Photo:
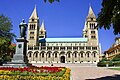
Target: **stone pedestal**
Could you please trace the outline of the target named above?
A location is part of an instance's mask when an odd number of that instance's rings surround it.
[[[24,38],[17,38],[16,40],[17,42],[15,56],[14,54],[13,58],[11,62],[7,62],[7,64],[3,64],[4,66],[9,67],[27,67],[28,63],[27,56],[26,55],[26,51],[27,47],[26,49],[27,45],[26,47],[27,43],[27,40]]]

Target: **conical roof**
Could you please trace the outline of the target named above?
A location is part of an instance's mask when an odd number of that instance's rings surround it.
[[[40,26],[40,31],[46,31],[44,26],[44,22],[43,20],[41,27]]]
[[[30,17],[30,19],[38,19],[38,14],[37,13],[36,6],[35,6],[33,11]]]
[[[90,5],[88,14],[87,18],[96,18],[96,17],[93,11],[91,6]]]

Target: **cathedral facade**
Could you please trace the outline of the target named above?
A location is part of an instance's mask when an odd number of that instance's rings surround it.
[[[41,27],[39,24],[39,18],[35,7],[29,19],[28,28],[28,39],[27,56],[30,64],[31,63],[97,63],[99,61],[99,57],[101,53],[101,46],[99,42],[98,35],[98,30],[97,26],[96,17],[91,7],[92,6],[90,6],[87,18],[86,19],[86,20],[83,31],[83,37],[73,38],[47,38],[46,33],[47,32],[44,25],[44,23],[43,21]]]

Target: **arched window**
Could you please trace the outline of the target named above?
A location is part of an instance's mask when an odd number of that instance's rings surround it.
[[[32,25],[30,23],[30,29],[29,27],[30,31],[32,29]]]
[[[90,29],[94,29],[94,24],[92,22],[92,28]]]
[[[85,38],[87,38],[87,35],[85,35]]]
[[[29,53],[29,57],[31,57],[31,53]]]
[[[96,39],[96,36],[91,36],[92,39]]]
[[[31,20],[34,21],[34,19]]]
[[[55,53],[55,59],[57,57],[57,53]]]
[[[95,34],[95,31],[91,31],[91,34]]]
[[[91,18],[91,21],[93,21],[93,18]]]
[[[38,53],[35,53],[35,57],[38,57]]]
[[[91,53],[89,50],[87,53],[86,51],[86,55],[89,59],[90,56],[90,52]]]
[[[93,56],[96,57],[96,53],[93,53]]]
[[[35,25],[34,23],[33,28],[35,31]]]
[[[75,59],[77,57],[77,53],[74,53]]]
[[[41,34],[43,34],[43,31],[41,31]]]
[[[70,53],[68,53],[68,58],[70,58]]]
[[[83,58],[83,53],[81,53],[81,57]]]
[[[42,57],[44,57],[44,53],[42,53]]]
[[[48,57],[50,58],[50,53],[48,53]]]
[[[28,56],[31,57],[32,57],[32,51],[30,51],[29,53],[28,51]]]
[[[37,59],[38,56],[38,52],[35,52],[34,54]]]
[[[93,53],[92,51],[92,56],[95,57],[97,56],[97,52],[95,50]]]
[[[33,31],[33,25],[32,23],[31,28]]]
[[[87,57],[89,57],[89,53],[87,53]]]

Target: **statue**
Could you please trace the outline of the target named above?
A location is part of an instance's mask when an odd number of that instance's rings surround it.
[[[24,18],[20,24],[19,23],[20,33],[20,38],[17,38],[16,41],[17,41],[16,45],[16,49],[15,54],[12,59],[12,61],[7,63],[8,64],[3,64],[4,66],[9,67],[15,67],[16,68],[23,67],[21,68],[29,66],[28,65],[28,61],[26,53],[27,49],[27,45],[26,34],[27,26],[29,26],[25,23]]]
[[[21,37],[25,38],[26,37],[26,33],[27,27],[29,25],[26,24],[24,19],[23,19],[19,26],[20,30],[20,37],[23,38]]]

